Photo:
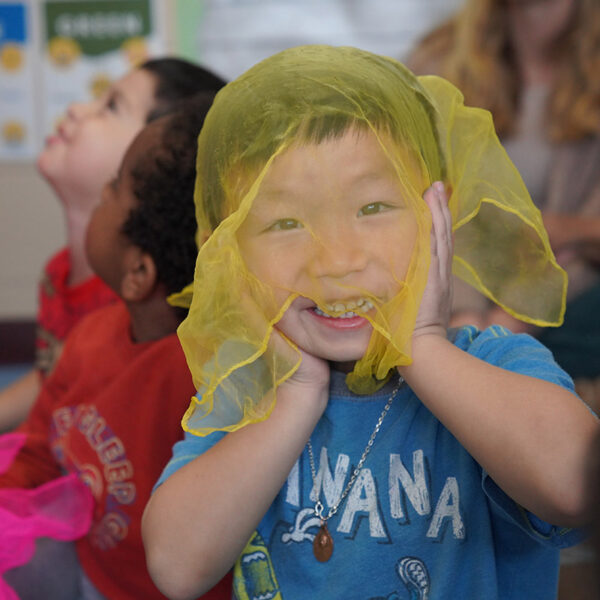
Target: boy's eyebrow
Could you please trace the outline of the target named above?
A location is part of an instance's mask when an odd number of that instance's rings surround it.
[[[292,188],[286,188],[279,187],[273,188],[261,189],[258,193],[257,197],[260,197],[261,201],[264,201],[272,203],[284,201],[289,198],[295,196],[295,190]]]
[[[271,203],[284,201],[288,199],[295,201],[295,197],[300,198],[304,194],[297,194],[294,186],[290,184],[287,188],[284,184],[273,187],[265,187],[260,190],[258,194],[262,201],[271,202]],[[360,188],[361,185],[372,184],[382,184],[387,185],[393,182],[384,174],[370,171],[366,171],[351,178],[351,182],[353,186]]]

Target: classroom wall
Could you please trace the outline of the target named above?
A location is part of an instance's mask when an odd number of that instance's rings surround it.
[[[284,47],[305,43],[353,44],[401,58],[422,33],[447,16],[461,0],[178,0],[162,4],[165,8],[165,46],[169,52],[203,62],[225,77],[233,77],[261,58]],[[40,271],[48,257],[63,245],[65,232],[58,201],[31,163],[4,163],[0,162],[0,321],[33,319],[36,311],[36,288]]]
[[[0,162],[0,320],[32,318],[35,313],[36,303],[36,285],[40,271],[46,258],[64,242],[64,228],[60,209],[56,198],[47,185],[38,175],[34,165],[29,163],[9,164]]]

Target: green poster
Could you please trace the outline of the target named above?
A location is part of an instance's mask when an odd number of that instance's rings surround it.
[[[45,6],[46,40],[50,54],[55,54],[56,60],[74,58],[81,54],[89,56],[96,56],[119,49],[126,40],[147,37],[151,31],[150,0],[64,1],[46,1]]]

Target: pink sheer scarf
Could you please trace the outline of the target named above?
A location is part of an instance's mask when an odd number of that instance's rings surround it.
[[[87,486],[73,473],[51,481],[34,489],[26,489],[12,488],[0,489],[0,530],[1,534],[0,555],[0,598],[7,600],[17,600],[18,596],[14,591],[3,579],[3,575],[6,571],[25,564],[34,556],[36,538],[47,537],[62,541],[74,540],[85,534],[90,526],[93,507],[93,498]],[[26,434],[10,433],[0,437],[0,474],[6,471],[25,442]]]

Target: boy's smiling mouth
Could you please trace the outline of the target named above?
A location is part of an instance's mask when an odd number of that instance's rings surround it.
[[[365,313],[374,308],[373,302],[364,298],[352,299],[343,302],[339,301],[329,304],[324,304],[325,311],[317,306],[311,307],[310,311],[318,318],[327,324],[336,327],[353,328],[362,326],[368,322],[364,316]],[[327,313],[337,313],[334,317]]]

